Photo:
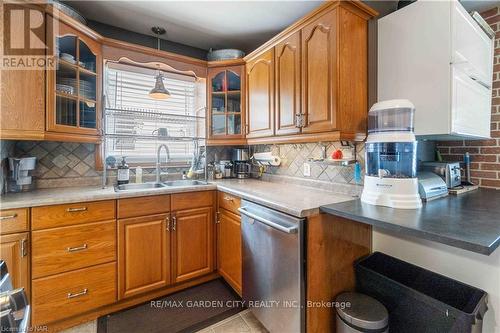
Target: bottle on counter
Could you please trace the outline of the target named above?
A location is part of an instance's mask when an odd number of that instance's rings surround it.
[[[185,180],[187,179],[187,175],[186,171],[183,171],[182,174],[182,179]]]
[[[143,172],[142,167],[138,166],[135,170],[135,183],[142,183],[143,181]]]
[[[122,161],[121,162],[117,167],[117,184],[120,185],[124,184],[128,184],[130,180],[130,171],[129,167],[126,163],[125,157],[122,157]]]

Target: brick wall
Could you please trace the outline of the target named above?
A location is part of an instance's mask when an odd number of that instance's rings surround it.
[[[481,14],[496,33],[494,57],[493,89],[492,96],[491,135],[492,139],[488,140],[474,141],[459,141],[437,142],[436,145],[446,161],[463,161],[463,153],[468,152],[472,155],[471,174],[473,183],[478,184],[482,187],[486,187],[500,189],[500,6],[498,6],[486,11]]]

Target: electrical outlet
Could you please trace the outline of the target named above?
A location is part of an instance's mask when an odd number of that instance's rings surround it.
[[[311,168],[309,163],[304,163],[303,166],[303,173],[304,177],[310,177],[311,175]]]

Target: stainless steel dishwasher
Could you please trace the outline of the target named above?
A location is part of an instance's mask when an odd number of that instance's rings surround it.
[[[242,218],[243,264],[243,300],[262,324],[271,332],[286,333],[305,332],[305,289],[304,266],[304,219],[297,218],[242,199],[240,210]]]

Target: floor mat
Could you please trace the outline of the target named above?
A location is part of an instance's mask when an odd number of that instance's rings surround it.
[[[98,333],[126,333],[131,332],[157,333],[194,332],[231,316],[243,310],[239,296],[222,280],[218,279],[176,293],[123,311],[99,318],[98,325]]]

